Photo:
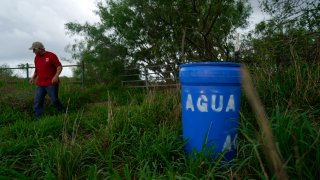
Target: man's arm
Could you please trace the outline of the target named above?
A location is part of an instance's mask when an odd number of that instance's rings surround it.
[[[57,84],[59,81],[59,76],[62,71],[62,66],[58,66],[57,69],[56,73],[53,78],[52,81],[53,84]]]
[[[36,70],[33,74],[33,75],[29,81],[30,84],[33,84],[35,81],[37,77]]]

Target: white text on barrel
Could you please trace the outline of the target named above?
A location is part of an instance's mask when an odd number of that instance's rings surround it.
[[[207,96],[202,94],[197,98],[196,102],[193,102],[191,93],[190,95],[189,93],[187,96],[186,106],[185,106],[187,111],[190,110],[193,112],[194,110],[195,112],[195,106],[199,112],[207,112],[211,109],[214,112],[222,112],[223,110],[226,112],[232,111],[234,112],[236,111],[235,106],[235,101],[233,93],[226,97],[223,95],[214,95],[216,94],[211,95],[211,106],[210,106],[208,97]],[[228,101],[226,105],[224,103],[224,98],[228,98]],[[218,101],[218,105],[217,103]]]

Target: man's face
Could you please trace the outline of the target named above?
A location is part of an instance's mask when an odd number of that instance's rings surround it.
[[[35,53],[37,55],[42,55],[43,54],[43,50],[39,48],[35,48],[33,49],[33,53]]]

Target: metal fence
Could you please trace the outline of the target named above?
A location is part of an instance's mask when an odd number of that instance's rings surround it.
[[[35,68],[36,67],[32,66],[28,63],[24,64],[26,65],[21,65],[21,67],[12,67],[14,68],[8,67],[0,67],[0,76],[1,74],[1,73],[6,71],[7,70],[11,71],[14,70],[21,70],[23,73],[24,74],[25,72],[25,76],[23,75],[23,78],[27,78],[26,79],[28,82],[30,79],[30,70]],[[61,67],[68,67],[66,68],[76,67],[80,67],[81,69],[81,81],[75,82],[73,83],[79,83],[83,87],[85,82],[84,81],[84,64],[83,62],[79,65],[64,65]],[[1,75],[0,77],[1,79]]]
[[[122,81],[121,80],[122,86],[123,86],[131,88],[146,88],[147,90],[151,88],[166,87],[175,87],[179,86],[178,74],[178,70],[177,65],[173,64],[166,64],[168,65],[163,65],[145,66],[138,68],[136,68],[126,69],[123,75],[121,75]]]
[[[127,69],[125,71],[121,77],[122,81],[121,82],[122,86],[132,88],[145,88],[147,89],[161,87],[179,87],[178,72],[178,66],[174,64],[168,64],[166,65],[144,66],[139,68],[135,68]],[[0,81],[1,79],[1,74],[7,70],[20,70],[24,75],[21,77],[29,81],[31,77],[30,74],[34,71],[30,70],[36,68],[27,63],[24,65],[20,65],[20,67],[0,67]],[[83,62],[79,65],[62,65],[67,68],[74,67],[81,67],[81,80],[73,83],[79,83],[83,88],[85,83],[85,66]],[[4,80],[8,83],[16,83],[11,81],[11,79],[7,80]]]

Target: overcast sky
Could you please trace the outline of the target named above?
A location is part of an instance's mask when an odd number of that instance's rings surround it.
[[[28,49],[31,45],[33,41],[42,41],[47,51],[48,50],[56,53],[60,59],[66,58],[70,58],[70,54],[65,52],[65,47],[73,41],[66,33],[64,24],[68,22],[76,22],[83,23],[87,21],[92,23],[98,21],[99,18],[93,12],[96,8],[96,0],[0,0],[0,65],[6,64],[14,68],[17,64],[26,63],[33,64],[34,54]]]
[[[96,8],[96,4],[97,0],[0,0],[0,65],[5,64],[9,65],[11,67],[16,67],[16,65],[23,63],[28,63],[33,64],[34,54],[28,49],[31,45],[33,41],[42,41],[47,51],[48,50],[57,54],[60,59],[70,59],[70,54],[65,52],[65,48],[68,44],[72,43],[72,39],[66,34],[65,23],[70,22],[77,22],[81,23],[88,22],[93,23],[98,21],[100,19],[93,12]],[[255,14],[251,16],[250,22],[256,22],[261,20],[265,17],[260,13],[255,11]],[[257,0],[250,0],[255,10],[258,6]]]

